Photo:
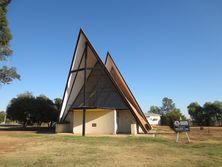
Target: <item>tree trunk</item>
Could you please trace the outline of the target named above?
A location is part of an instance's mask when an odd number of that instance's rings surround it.
[[[25,120],[22,125],[23,128],[26,128],[27,124]]]

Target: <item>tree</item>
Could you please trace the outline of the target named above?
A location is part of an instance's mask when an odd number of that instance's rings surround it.
[[[172,99],[165,97],[162,99],[162,105],[161,107],[155,106],[151,106],[149,111],[148,112],[154,113],[162,115],[164,115],[174,110],[175,108],[176,110],[175,104]]]
[[[200,106],[197,102],[192,103],[187,107],[188,109],[188,111],[193,121],[194,122],[198,124],[196,125],[204,126],[208,126],[217,125],[217,124],[221,126],[222,124],[222,102],[218,101],[214,101],[216,102],[207,102],[202,106],[204,107]]]
[[[181,113],[180,109],[176,108],[175,104],[172,99],[165,97],[162,100],[162,106],[160,107],[155,106],[151,106],[149,112],[156,113],[161,115],[161,124],[163,125],[167,125],[171,127],[172,128],[175,120],[176,121],[177,121],[181,119],[184,120],[186,120],[186,117]]]
[[[216,115],[217,121],[221,127],[222,125],[222,102],[218,101],[216,101],[213,103],[216,109]]]
[[[172,111],[170,112],[169,112],[166,114],[161,116],[161,120],[162,124],[170,126],[172,128],[173,128],[174,122],[177,121],[182,120],[186,120],[186,117],[181,113],[180,109],[176,108]]]
[[[55,123],[57,120],[58,115],[58,111],[56,105],[47,96],[43,95],[37,96],[39,97],[34,97],[31,93],[27,92],[17,96],[17,98],[13,98],[10,102],[7,108],[7,114],[10,119],[18,121],[22,123],[24,127],[28,124],[31,124],[36,123],[40,125],[44,122],[49,124],[50,127],[54,121]]]
[[[194,122],[198,123],[197,124],[202,126],[203,124],[204,126],[204,111],[202,107],[196,102],[192,102],[194,103],[189,104],[187,108],[188,108],[188,112]]]
[[[5,61],[12,55],[12,51],[9,46],[9,43],[12,38],[9,27],[8,26],[8,22],[6,17],[7,11],[7,7],[10,2],[10,0],[0,0],[0,61]],[[13,81],[12,80],[16,79],[20,79],[20,75],[16,72],[16,68],[14,67],[8,67],[4,65],[0,69],[0,86],[4,84],[8,84]]]
[[[218,124],[221,125],[222,109],[222,102],[216,101],[212,103],[210,102],[206,102],[203,107],[204,113],[204,115],[205,125],[210,126]]]
[[[217,121],[217,116],[216,118],[217,110],[217,106],[210,102],[206,102],[203,107],[204,115],[204,124],[208,126],[212,125],[216,125],[215,124]]]
[[[151,106],[149,111],[147,112],[152,113],[161,114],[161,109],[157,106]]]
[[[59,114],[62,106],[62,99],[60,98],[55,98],[54,101],[54,105],[56,106],[56,110],[57,120],[57,122],[59,118]]]
[[[62,103],[62,99],[60,98],[56,98],[54,99],[54,103],[55,105],[57,110],[59,111],[61,108]]]
[[[35,106],[35,98],[30,92],[26,92],[26,93],[21,94],[16,97],[18,98],[14,98],[12,99],[7,107],[6,113],[7,111],[7,116],[12,120],[18,121],[22,123],[25,128],[27,124],[32,122],[32,115],[31,115],[33,112],[33,106]]]
[[[4,122],[6,113],[3,111],[1,111],[0,114],[0,123],[3,122]]]
[[[159,109],[161,109],[161,113],[164,114],[166,114],[174,110],[175,108],[175,104],[172,99],[165,97],[162,99],[162,107]]]
[[[43,95],[39,95],[41,96],[36,97],[35,104],[34,112],[33,115],[32,113],[34,122],[38,123],[40,126],[42,122],[49,123],[50,127],[52,123],[57,121],[57,112],[56,107],[53,102],[52,100],[51,100],[47,97]]]

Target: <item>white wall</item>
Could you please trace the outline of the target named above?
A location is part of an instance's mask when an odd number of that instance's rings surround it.
[[[135,122],[135,120],[133,116],[129,110],[117,110],[117,132],[120,133],[131,133],[131,124]]]
[[[148,121],[151,125],[160,125],[161,122],[159,121],[161,120],[160,116],[146,116],[146,117]]]
[[[97,109],[93,110],[86,110],[86,119],[85,130],[85,134],[113,134],[114,132],[115,127],[114,124],[114,111],[112,110],[106,110]],[[82,126],[83,114],[82,110],[74,110],[73,113],[73,133],[76,134],[81,134],[82,132]],[[96,127],[93,127],[93,123],[95,125],[96,123]]]
[[[72,132],[73,126],[73,112],[69,112],[66,118],[66,121],[68,122],[64,123],[60,123],[56,124],[56,133],[59,133]]]
[[[63,133],[70,132],[70,124],[64,124],[66,123],[62,124],[57,123],[56,126],[56,130],[55,128],[56,133]]]

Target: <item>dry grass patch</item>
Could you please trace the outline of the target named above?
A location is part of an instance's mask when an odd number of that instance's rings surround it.
[[[143,166],[161,167],[170,166],[214,166],[220,166],[222,163],[222,141],[213,138],[199,141],[195,140],[190,144],[175,143],[175,134],[170,134],[163,136],[157,136],[156,138],[144,137],[85,137],[66,135],[51,135],[27,133],[11,134],[9,131],[8,134],[0,134],[1,143],[0,144],[0,166],[83,166]],[[13,146],[9,151],[7,147],[2,148],[6,141],[8,146]],[[193,133],[190,132],[193,139],[198,132]]]

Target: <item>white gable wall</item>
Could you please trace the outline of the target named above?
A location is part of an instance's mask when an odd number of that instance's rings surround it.
[[[64,99],[62,104],[62,108],[60,114],[60,119],[67,113],[78,94],[82,87],[84,83],[84,72],[82,71],[77,72],[79,73],[75,72],[70,74],[69,76],[67,88],[65,91],[65,94]],[[85,46],[86,41],[87,41],[83,34],[81,32],[80,36],[76,51],[75,56],[74,54],[74,59],[71,70],[77,70],[79,65],[79,69],[84,67],[85,55],[83,58],[81,64],[80,63],[82,56],[84,52]],[[94,66],[97,61],[97,60],[95,57],[95,56],[90,47],[87,47],[87,56],[88,54],[87,63],[87,67],[90,68]],[[89,75],[91,71],[87,71],[86,77],[88,78]],[[75,83],[73,84],[74,81],[75,78]],[[72,86],[72,84],[73,85],[73,89]]]
[[[60,120],[64,114],[65,116],[65,114],[68,110],[67,105],[72,105],[68,103],[72,103],[69,101],[73,101],[73,99],[68,99],[71,90],[72,84],[76,75],[76,73],[71,73],[68,77],[68,83],[67,87],[65,91],[65,95],[63,101],[61,110],[60,114],[60,118],[59,116]],[[75,56],[74,54],[74,59],[71,70],[73,70],[77,67],[80,62],[81,58],[81,56],[85,48],[85,44],[86,40],[83,35],[84,34],[80,34],[79,41],[77,46]]]

